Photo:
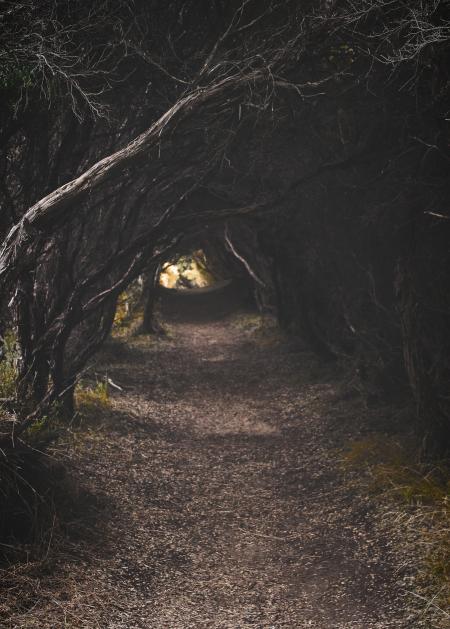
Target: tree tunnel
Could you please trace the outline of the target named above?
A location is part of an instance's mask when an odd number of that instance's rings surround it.
[[[260,295],[263,287],[268,295],[269,279],[265,284],[252,268],[259,256],[252,249],[252,243],[246,242],[244,235],[252,235],[241,222],[237,221],[229,222],[189,239],[172,252],[171,256],[137,279],[131,291],[127,289],[119,299],[126,311],[121,317],[125,320],[133,316],[133,309],[138,312],[143,322],[137,327],[144,333],[163,333],[164,328],[163,323],[166,318],[206,320],[223,317],[235,311],[254,311],[267,312],[274,308]],[[257,271],[262,275],[268,271],[263,267]]]
[[[415,422],[431,441],[446,448],[450,441],[448,390],[450,328],[448,323],[449,221],[446,212],[449,190],[447,143],[448,43],[441,26],[447,20],[443,3],[434,3],[431,11],[418,1],[415,15],[402,3],[342,2],[262,2],[165,3],[136,1],[131,20],[127,3],[104,3],[92,13],[79,1],[72,13],[62,1],[56,14],[30,3],[5,17],[5,46],[13,52],[2,85],[2,197],[0,269],[0,333],[5,343],[13,335],[16,355],[9,384],[2,391],[5,419],[1,447],[12,447],[11,424],[15,437],[23,435],[56,404],[66,405],[70,415],[77,378],[111,333],[120,295],[141,277],[147,294],[143,328],[156,330],[153,313],[160,280],[173,264],[201,249],[219,278],[238,283],[258,309],[272,313],[287,332],[301,336],[321,358],[346,366],[368,389],[378,388],[383,396],[403,396],[414,406]],[[47,62],[22,38],[25,23],[49,27]],[[416,39],[418,22],[437,36],[425,47]],[[77,37],[61,40],[59,24],[67,24]],[[201,289],[176,286],[180,293]],[[65,53],[52,56],[52,45]]]
[[[393,589],[383,581],[395,547],[404,546],[395,576],[402,603],[413,586],[426,607],[417,624],[450,602],[449,476],[450,436],[450,3],[446,0],[276,0],[23,0],[0,3],[0,563],[0,586],[6,584],[16,603],[0,605],[0,626],[78,627],[305,626],[324,627],[404,626],[390,615]],[[422,558],[436,591],[424,598],[425,571],[408,571],[415,553]],[[383,484],[382,506],[372,504],[372,482]],[[352,456],[364,478],[358,490],[353,482]],[[49,620],[39,606],[43,599],[60,614]],[[344,591],[351,604],[338,623]],[[69,575],[57,595],[53,589],[61,575]],[[386,538],[386,522],[394,520],[392,540]],[[374,519],[393,496],[397,502]],[[54,564],[53,547],[65,557]],[[166,604],[170,614],[155,619]]]

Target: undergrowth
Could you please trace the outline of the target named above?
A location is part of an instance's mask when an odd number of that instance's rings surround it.
[[[406,550],[404,563],[401,568],[415,576],[413,591],[408,592],[422,603],[424,615],[431,614],[436,618],[434,627],[450,627],[450,470],[445,463],[431,465],[420,461],[418,451],[408,443],[401,443],[390,437],[375,434],[351,443],[344,453],[343,461],[346,469],[365,469],[365,489],[382,500],[387,508],[387,513],[396,527],[400,527]]]
[[[91,419],[96,416],[100,416],[109,411],[111,404],[109,390],[109,385],[106,377],[102,380],[98,380],[94,386],[86,387],[81,384],[78,385],[75,392],[75,400],[78,414],[84,419],[88,417]]]
[[[11,448],[0,450],[0,627],[41,627],[40,620],[34,620],[34,611],[50,600],[58,600],[72,583],[70,573],[66,566],[67,559],[73,555],[78,557],[95,532],[96,522],[102,506],[79,482],[76,471],[72,467],[63,442],[67,439],[74,444],[74,433],[55,408],[50,416],[44,417],[26,432],[26,442],[19,440]],[[110,407],[107,381],[102,381],[90,388],[77,390],[77,400],[83,413],[97,417],[100,409]]]
[[[68,488],[69,482],[64,465],[54,457],[24,442],[18,442],[13,449],[3,450],[0,459],[0,564],[7,565],[25,561],[38,560],[48,556],[56,533],[60,526],[60,506],[67,501],[71,492]]]
[[[67,439],[74,443],[75,434],[62,415],[62,410],[56,403],[50,413],[37,420],[18,440],[0,449],[0,627],[41,627],[40,620],[34,621],[34,610],[66,589],[70,583],[70,574],[65,572],[65,560],[73,552],[77,557],[93,534],[97,518],[102,506],[98,500],[80,485],[61,440]],[[87,387],[77,386],[76,399],[79,413],[84,417],[97,418],[110,407],[108,380],[104,378]],[[5,338],[3,358],[0,362],[0,398],[14,398],[17,372],[17,342],[14,334],[8,333]],[[8,432],[15,416],[4,409],[2,421]]]
[[[111,333],[113,337],[123,337],[128,335],[142,319],[143,313],[143,309],[135,293],[137,291],[126,291],[120,294],[118,301],[112,329]]]
[[[275,319],[271,314],[264,315],[257,312],[252,313],[243,313],[233,316],[233,326],[251,337],[260,345],[272,345],[278,343],[282,335]]]
[[[14,396],[17,376],[17,367],[18,355],[17,340],[15,334],[10,331],[4,335],[3,342],[3,355],[0,361],[0,398],[9,398]]]

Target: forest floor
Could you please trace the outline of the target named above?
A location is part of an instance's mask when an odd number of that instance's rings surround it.
[[[412,615],[406,590],[408,576],[398,572],[400,540],[381,524],[371,499],[352,487],[351,474],[342,466],[342,448],[369,429],[363,418],[340,392],[336,377],[319,366],[302,346],[284,341],[270,326],[262,327],[249,314],[208,321],[171,321],[167,338],[140,336],[112,339],[95,366],[96,373],[106,374],[122,391],[112,388],[110,398],[72,434],[65,456],[78,475],[80,509],[67,524],[65,538],[49,554],[47,571],[40,565],[23,571],[21,606],[11,610],[1,627],[52,629],[62,628],[155,629],[245,628],[396,629],[428,626]]]

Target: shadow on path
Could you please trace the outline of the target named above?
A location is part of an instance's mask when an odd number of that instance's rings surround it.
[[[145,336],[114,342],[103,356],[103,367],[123,391],[114,394],[112,410],[100,425],[85,433],[77,457],[85,485],[110,497],[114,506],[105,522],[104,539],[109,553],[95,552],[92,561],[70,566],[78,581],[78,603],[72,605],[67,626],[60,624],[61,606],[48,604],[39,627],[107,627],[111,629],[265,628],[382,629],[407,627],[385,537],[373,526],[370,507],[348,489],[339,466],[338,449],[357,428],[357,419],[349,414],[344,402],[337,403],[334,383],[311,375],[312,356],[301,350],[293,351],[273,331],[263,334],[246,324],[246,316],[181,320],[173,315],[170,321],[172,339],[155,339]],[[94,611],[86,603],[89,584],[96,590],[98,604]]]

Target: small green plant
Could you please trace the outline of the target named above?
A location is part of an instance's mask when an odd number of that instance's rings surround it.
[[[111,333],[112,337],[119,338],[128,337],[136,327],[138,322],[142,320],[143,315],[142,292],[142,287],[137,280],[128,287],[126,291],[122,292],[118,298],[114,320]]]
[[[31,426],[27,429],[27,434],[31,436],[37,435],[47,428],[48,423],[49,419],[48,416],[44,415],[37,420],[33,422]]]
[[[110,407],[109,388],[107,378],[103,380],[99,380],[94,387],[85,388],[79,385],[75,393],[75,398],[77,407],[81,412],[86,411],[94,411],[103,410]]]
[[[19,90],[25,88],[31,88],[34,83],[34,77],[32,68],[28,67],[25,65],[11,61],[2,64],[0,68],[0,90]]]
[[[17,376],[17,367],[19,356],[19,354],[16,335],[11,331],[7,331],[4,337],[3,344],[3,350],[4,354],[0,361],[0,398],[4,398],[13,397],[15,393],[15,388]]]

